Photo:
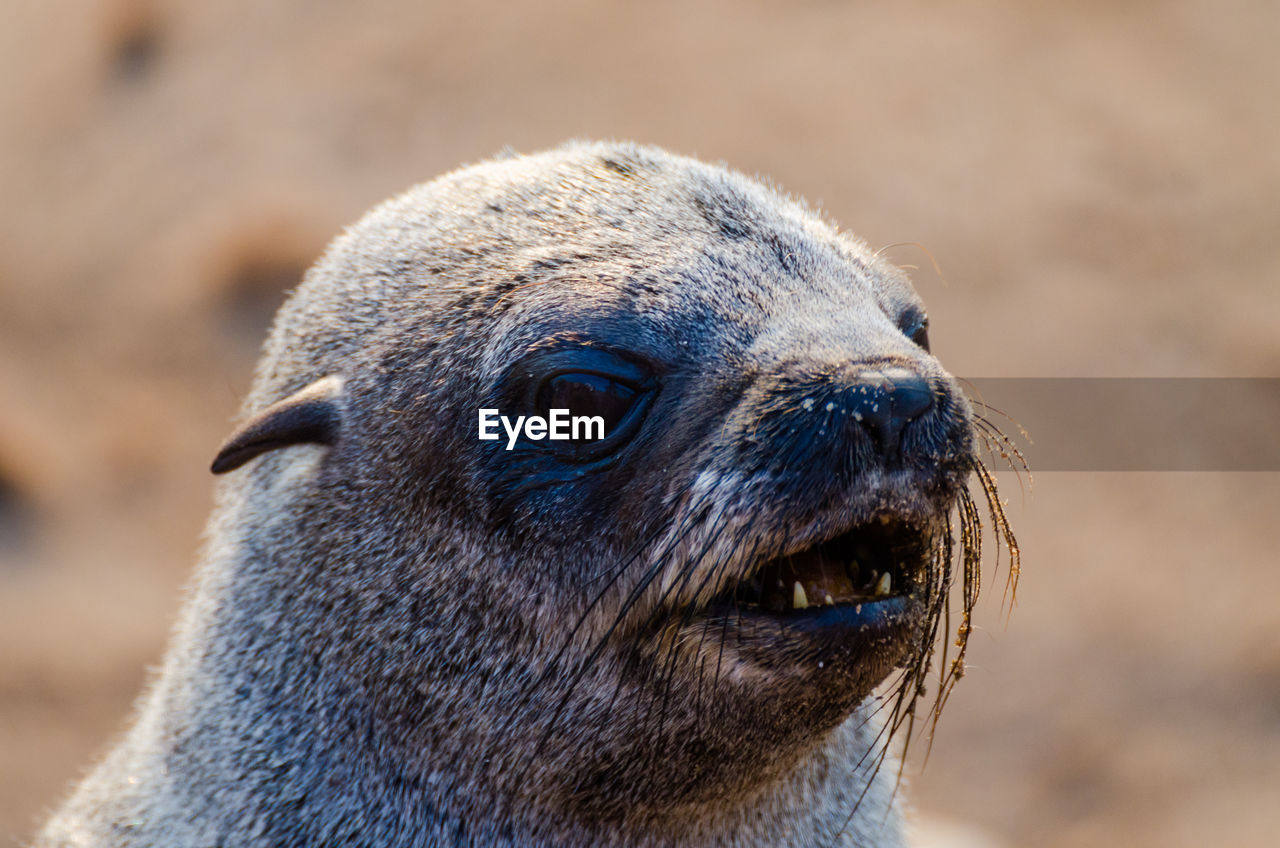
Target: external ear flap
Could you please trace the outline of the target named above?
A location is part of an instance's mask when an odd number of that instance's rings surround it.
[[[232,433],[222,445],[211,467],[212,473],[219,474],[234,470],[261,454],[280,448],[302,443],[331,444],[337,439],[340,427],[340,402],[343,385],[342,378],[332,375],[320,379],[295,393],[277,402],[245,422]]]

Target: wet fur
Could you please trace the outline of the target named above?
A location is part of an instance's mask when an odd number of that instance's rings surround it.
[[[338,434],[330,446],[300,445],[268,453],[222,480],[201,565],[163,666],[127,735],[86,778],[37,845],[901,845],[889,736],[914,719],[957,560],[965,588],[961,645],[977,588],[978,516],[965,487],[974,468],[1003,527],[990,476],[975,461],[974,417],[951,376],[903,335],[892,316],[918,302],[904,275],[812,213],[756,181],[649,147],[577,144],[532,157],[513,156],[458,171],[387,202],[339,237],[279,314],[243,411],[246,418],[325,376],[342,376]],[[789,666],[745,662],[700,606],[755,564],[889,509],[934,516],[937,534],[922,627],[908,648],[875,667],[837,669],[817,683]],[[476,408],[503,404],[501,374],[537,346],[618,338],[669,363],[663,390],[629,457],[581,482],[527,485],[544,466],[476,438]],[[926,373],[943,401],[903,448],[912,461],[891,472],[877,472],[859,439],[798,405],[846,362],[908,362]],[[795,425],[832,428],[831,441],[794,439]],[[942,665],[941,692],[962,667],[955,659]]]

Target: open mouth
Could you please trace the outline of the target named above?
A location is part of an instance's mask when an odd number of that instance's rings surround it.
[[[710,606],[719,613],[761,615],[785,620],[838,619],[850,625],[866,612],[868,621],[876,618],[875,609],[890,606],[902,608],[902,601],[919,593],[930,554],[929,532],[924,526],[884,515],[804,550],[768,561],[743,580],[725,590]],[[838,617],[823,614],[838,610]]]

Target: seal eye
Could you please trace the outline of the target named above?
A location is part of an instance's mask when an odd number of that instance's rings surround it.
[[[550,456],[575,466],[574,475],[586,472],[590,463],[614,461],[620,449],[638,433],[659,389],[653,364],[634,355],[625,355],[606,348],[574,344],[548,350],[536,350],[515,362],[509,374],[504,401],[500,396],[494,406],[509,408],[548,422],[547,436],[527,435],[511,446],[532,456]]]
[[[635,389],[620,382],[598,374],[576,373],[561,373],[545,381],[539,389],[536,404],[539,414],[549,417],[551,409],[567,409],[572,417],[583,416],[603,419],[604,438],[612,434],[633,406],[637,393]]]
[[[906,332],[911,341],[927,352],[930,352],[930,344],[928,334],[928,321],[927,317],[919,317]]]

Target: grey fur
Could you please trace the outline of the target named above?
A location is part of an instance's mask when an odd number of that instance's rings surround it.
[[[888,652],[875,667],[831,671],[816,682],[786,665],[760,667],[712,630],[642,629],[661,604],[694,609],[749,565],[888,510],[935,515],[948,511],[969,473],[970,411],[952,379],[902,332],[897,316],[920,305],[905,276],[798,204],[737,173],[629,144],[573,144],[540,155],[503,158],[454,172],[384,203],[336,240],[278,315],[242,413],[245,420],[324,377],[341,377],[335,440],[271,451],[221,480],[201,564],[163,665],[126,736],[85,779],[39,837],[38,846],[529,845],[901,845],[893,763],[877,769],[883,741],[871,689],[907,657]],[[476,439],[476,416],[514,360],[549,337],[587,344],[616,337],[669,362],[664,404],[645,421],[644,460],[599,473],[609,484],[583,502],[570,482],[526,499],[504,458]],[[894,472],[870,469],[852,441],[790,447],[782,465],[778,430],[751,435],[770,420],[805,414],[814,431],[844,426],[781,392],[848,362],[906,362],[936,385],[943,409],[913,447],[919,466]]]

